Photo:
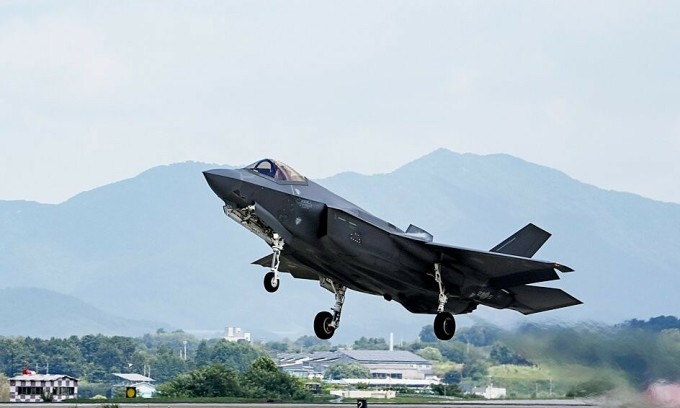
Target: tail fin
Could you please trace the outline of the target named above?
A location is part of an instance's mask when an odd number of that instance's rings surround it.
[[[494,252],[531,258],[549,238],[552,235],[531,223],[526,226],[490,250],[490,252]]]

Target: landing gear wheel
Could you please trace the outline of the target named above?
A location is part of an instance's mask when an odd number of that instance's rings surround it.
[[[272,293],[277,291],[279,287],[279,279],[277,278],[276,277],[274,272],[267,272],[269,273],[265,274],[264,281],[264,286],[266,291]]]
[[[328,312],[324,311],[317,314],[314,320],[314,330],[316,335],[319,339],[326,340],[330,339],[333,335],[336,329],[330,325],[334,320],[333,315]]]
[[[450,340],[454,336],[456,328],[456,324],[454,318],[452,314],[448,312],[441,312],[436,315],[433,326],[436,337],[441,340]]]

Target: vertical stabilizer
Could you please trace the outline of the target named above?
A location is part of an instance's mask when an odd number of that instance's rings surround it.
[[[526,226],[490,250],[492,252],[494,252],[531,258],[549,238],[551,234],[531,223]]]

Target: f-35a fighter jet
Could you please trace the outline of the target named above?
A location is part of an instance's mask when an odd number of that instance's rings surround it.
[[[328,311],[319,312],[314,321],[315,334],[322,339],[330,339],[338,328],[347,288],[400,302],[410,312],[434,314],[434,334],[441,340],[451,339],[455,332],[454,314],[471,313],[479,304],[499,309],[513,309],[525,315],[580,304],[579,300],[559,289],[528,285],[534,283],[560,279],[556,271],[571,272],[571,268],[552,262],[530,259],[551,235],[531,223],[487,252],[442,244],[433,242],[433,236],[421,228],[411,225],[404,231],[373,215],[306,178],[285,164],[271,159],[263,159],[242,169],[216,169],[203,172],[208,184],[224,203],[225,214],[261,238],[271,247],[272,253],[254,262],[270,269],[264,276],[264,287],[269,293],[279,289],[279,272],[287,272],[296,278],[314,280],[335,295],[335,305]]]

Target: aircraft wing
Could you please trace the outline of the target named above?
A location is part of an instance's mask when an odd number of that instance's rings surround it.
[[[319,280],[319,274],[314,270],[299,263],[282,253],[280,256],[279,272],[288,272],[295,278],[313,280]],[[251,263],[265,267],[271,267],[273,254],[270,254]]]
[[[481,281],[488,281],[488,285],[497,289],[503,289],[516,286],[560,279],[554,269],[564,272],[570,272],[574,270],[558,263],[538,260],[494,252],[490,252],[432,243],[427,243],[428,248],[440,255],[442,264],[466,276],[475,278]]]
[[[442,279],[446,282],[460,282],[461,277],[466,280],[471,278],[480,282],[488,282],[483,286],[498,290],[502,290],[512,295],[513,301],[505,307],[512,309],[524,314],[531,314],[581,304],[582,302],[560,289],[532,286],[527,284],[560,279],[555,270],[563,272],[570,272],[574,269],[556,263],[493,252],[489,252],[436,244],[426,244],[433,250],[440,254],[443,266]]]

